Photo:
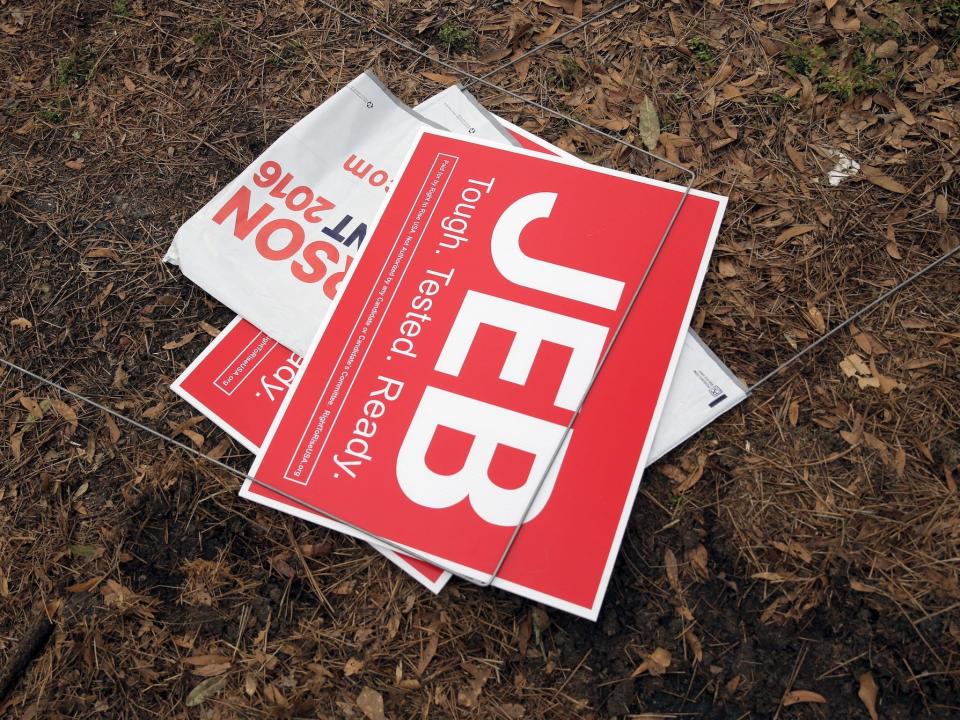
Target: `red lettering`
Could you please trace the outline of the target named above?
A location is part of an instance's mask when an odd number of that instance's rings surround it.
[[[332,264],[339,262],[339,252],[335,246],[323,240],[319,240],[310,243],[304,248],[303,259],[309,269],[305,268],[303,263],[296,260],[291,263],[291,272],[295,278],[306,283],[313,283],[322,280],[327,272],[326,265],[320,256],[324,256]]]
[[[344,270],[333,274],[328,277],[323,287],[324,294],[330,299],[334,299],[339,289],[340,282],[344,279],[353,261],[353,257],[347,255]]]
[[[297,253],[304,243],[304,231],[299,224],[291,220],[282,218],[271,221],[261,228],[256,237],[256,247],[259,253],[266,259],[276,261],[288,259]],[[275,231],[286,230],[291,234],[288,241],[282,248],[274,249],[268,244]]]
[[[323,197],[318,195],[315,199],[316,205],[309,208],[303,213],[306,220],[313,223],[317,223],[322,221],[321,213],[322,213],[335,208],[335,204]]]
[[[265,203],[251,217],[250,213],[251,191],[245,186],[241,186],[236,192],[213,217],[214,222],[222,225],[232,214],[236,213],[236,218],[234,224],[233,235],[243,241],[250,233],[254,229],[273,212],[274,207]]]
[[[307,207],[313,200],[313,193],[310,188],[303,186],[297,186],[287,196],[285,202],[286,206],[293,211],[300,211]]]
[[[263,188],[268,187],[273,184],[282,173],[282,169],[278,162],[272,161],[266,161],[261,167],[258,173],[253,174],[253,180],[256,185]]]
[[[293,178],[292,174],[287,173],[274,188],[270,190],[270,196],[279,198],[283,198],[287,195],[283,191]]]

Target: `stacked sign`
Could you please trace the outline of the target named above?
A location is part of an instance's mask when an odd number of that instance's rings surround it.
[[[745,397],[743,386],[687,328],[724,210],[725,198],[694,191],[687,196],[666,241],[657,253],[685,188],[582,163],[513,126],[499,122],[456,87],[408,111],[367,72],[291,129],[181,229],[167,258],[240,315],[175,382],[173,389],[257,454],[242,496],[365,540],[436,592],[452,574],[500,587],[589,618],[596,618],[644,467]]]

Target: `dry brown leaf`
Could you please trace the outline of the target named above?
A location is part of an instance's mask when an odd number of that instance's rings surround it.
[[[128,91],[133,92],[137,90],[137,87],[133,81],[129,77],[125,75],[123,78],[123,83],[125,87]]]
[[[865,165],[861,165],[861,170],[863,177],[873,184],[894,193],[905,194],[909,193],[909,189],[897,181],[881,172],[879,169]]]
[[[660,137],[660,122],[656,108],[648,96],[645,94],[638,108],[638,131],[643,145],[651,152],[655,151]]]
[[[707,549],[702,543],[697,543],[699,544],[685,553],[685,558],[690,567],[698,577],[705,580],[709,578],[709,570],[708,566],[709,556]]]
[[[699,638],[691,629],[687,629],[684,633],[684,638],[687,643],[692,654],[695,662],[702,662],[703,658],[703,651],[702,644]]]
[[[735,263],[727,259],[721,259],[718,263],[718,272],[721,278],[731,278],[736,276],[738,272]]]
[[[799,151],[792,147],[790,143],[786,141],[784,148],[789,158],[797,170],[801,172],[807,172],[807,168],[802,155]]]
[[[664,565],[668,581],[675,593],[681,594],[681,586],[679,578],[678,563],[675,555],[671,549],[667,548],[664,554]]]
[[[871,720],[878,720],[878,714],[876,708],[876,703],[878,691],[878,687],[871,672],[868,671],[863,673],[859,676],[859,685],[858,696],[865,706],[870,716]]]
[[[116,261],[120,260],[119,254],[114,250],[110,248],[92,248],[84,253],[84,257],[91,259],[102,258],[107,258]]]
[[[887,59],[895,57],[899,49],[899,46],[896,40],[892,39],[888,39],[876,48],[873,54],[876,58]]]
[[[438,648],[439,634],[436,627],[431,627],[428,631],[430,634],[426,645],[422,648],[420,658],[416,668],[416,674],[421,677],[426,670],[436,653]]]
[[[184,663],[199,667],[214,664],[230,663],[230,658],[226,656],[214,654],[205,654],[186,657],[183,660]]]
[[[230,661],[225,663],[211,664],[197,667],[193,672],[194,675],[202,677],[213,677],[225,674],[231,667]]]
[[[198,331],[190,331],[178,340],[168,342],[162,345],[162,349],[167,350],[177,349],[186,345],[196,337]]]
[[[845,357],[839,364],[840,368],[847,377],[852,377],[858,375],[870,375],[870,370],[864,361],[862,357],[855,353]]]
[[[49,398],[50,405],[69,425],[72,430],[76,430],[78,423],[78,416],[72,407],[67,403],[61,400],[53,398]]]
[[[759,572],[752,574],[752,578],[776,583],[791,580],[790,576],[783,575],[775,572]]]
[[[827,703],[827,699],[822,695],[813,691],[805,690],[792,690],[784,695],[782,704],[785,707],[800,703],[816,703],[823,704]]]
[[[807,309],[808,316],[812,324],[817,331],[822,334],[822,333],[826,332],[826,323],[824,318],[819,309],[812,305],[809,305]]]
[[[357,706],[368,720],[385,720],[384,709],[384,703],[382,695],[378,692],[364,685],[356,700]]]
[[[946,195],[942,194],[938,194],[935,199],[934,206],[937,214],[941,221],[946,222],[948,218],[949,210],[949,204]]]
[[[34,417],[36,420],[42,418],[44,414],[43,407],[35,400],[28,396],[20,395],[19,400],[20,404],[28,411],[29,415]]]
[[[670,666],[672,661],[672,656],[669,651],[658,646],[650,655],[645,656],[644,661],[631,673],[631,679],[646,673],[656,676],[662,675]]]
[[[10,443],[11,452],[16,462],[20,462],[22,451],[23,432],[19,432],[11,436]]]
[[[349,658],[344,665],[344,676],[350,677],[358,673],[363,668],[364,662],[356,658]]]
[[[227,683],[227,677],[221,676],[206,679],[195,687],[188,695],[185,702],[187,707],[193,707],[200,704],[209,698],[217,694]]]
[[[76,593],[86,592],[94,588],[103,580],[105,576],[96,576],[98,577],[91,578],[85,581],[68,586],[65,588],[67,592]]]
[[[84,168],[84,159],[72,159],[64,162],[64,165],[68,168],[72,170],[78,171]]]
[[[121,436],[121,432],[111,414],[104,413],[104,421],[107,428],[110,439],[113,444],[117,443]]]
[[[31,329],[33,326],[32,322],[27,319],[22,317],[18,317],[10,321],[10,325],[14,328],[19,329]]]
[[[799,401],[791,401],[788,411],[788,420],[791,426],[796,427],[798,422],[799,416],[799,409],[800,405]]]
[[[427,71],[421,71],[421,75],[428,79],[443,85],[453,85],[458,82],[458,78],[455,76]]]
[[[806,224],[801,225],[796,225],[780,233],[775,240],[776,245],[788,240],[805,234],[813,231],[817,229],[817,225]]]

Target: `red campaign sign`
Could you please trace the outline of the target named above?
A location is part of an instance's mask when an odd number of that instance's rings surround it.
[[[302,362],[302,358],[238,316],[224,329],[174,382],[170,388],[253,452],[258,452],[273,419]],[[449,573],[427,563],[376,545],[377,550],[433,592],[439,592],[449,579]],[[302,515],[300,508],[288,503],[280,509]]]
[[[457,573],[484,582],[494,570],[547,467],[549,471],[494,585],[590,618],[597,615],[718,227],[726,199],[702,193],[689,196],[625,325],[569,434],[564,433],[683,195],[683,188],[535,152],[430,131],[420,134],[343,291],[329,313],[251,471],[260,480],[358,528],[354,535],[387,538]],[[264,502],[279,499],[258,485],[248,490]]]
[[[191,364],[171,386],[174,391],[227,431],[253,452],[257,452],[286,392],[291,385],[301,364],[301,358],[248,322],[237,316]]]

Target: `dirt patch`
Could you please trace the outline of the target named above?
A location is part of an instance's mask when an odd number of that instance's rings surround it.
[[[845,331],[653,468],[646,476],[600,619],[592,624],[457,581],[434,598],[361,544],[239,501],[236,479],[102,413],[6,371],[0,380],[0,669],[44,617],[55,623],[48,642],[0,706],[4,717],[365,717],[357,697],[382,696],[387,717],[596,718],[614,717],[869,718],[861,692],[869,672],[881,718],[954,717],[958,714],[960,478],[960,287],[955,259]],[[451,82],[452,71],[363,31],[317,4],[103,2],[4,4],[0,11],[0,58],[5,80],[0,130],[0,353],[243,469],[251,459],[166,387],[232,314],[159,260],[178,226],[294,121],[367,66],[411,105]],[[841,2],[797,8],[772,1],[733,6],[633,3],[491,78],[501,86],[636,143],[648,97],[660,123],[657,151],[698,170],[698,186],[732,198],[693,324],[740,376],[755,381],[843,318],[956,243],[960,15],[951,4]],[[392,1],[341,5],[440,58],[480,74],[578,23],[579,2],[413,3]],[[486,107],[592,162],[669,175],[613,142],[485,86],[472,87]],[[826,181],[840,150],[862,167],[836,187]],[[168,351],[162,346],[197,331],[192,340]]]

